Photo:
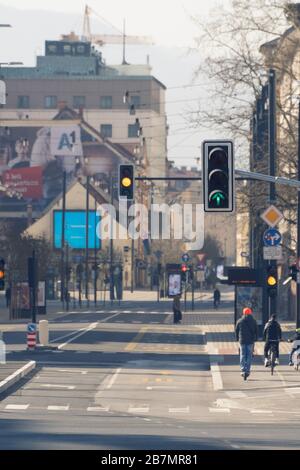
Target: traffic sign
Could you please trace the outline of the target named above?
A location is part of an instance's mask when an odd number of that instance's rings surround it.
[[[265,246],[278,246],[281,242],[282,238],[280,232],[277,230],[272,228],[267,230],[266,230],[263,235],[263,241]]]
[[[261,215],[261,217],[265,222],[266,224],[273,228],[274,227],[282,220],[283,216],[283,214],[274,205],[270,205]]]
[[[34,323],[29,323],[27,326],[27,333],[35,333],[37,329],[37,325]]]
[[[282,258],[282,247],[280,246],[264,246],[263,249],[263,259],[266,260],[281,260]]]
[[[186,263],[187,262],[190,260],[190,257],[188,253],[186,253],[182,255],[182,261]]]

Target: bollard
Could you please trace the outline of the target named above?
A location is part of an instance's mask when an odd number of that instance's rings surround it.
[[[39,321],[39,343],[44,346],[47,346],[49,342],[49,325],[47,320],[43,320]]]
[[[36,324],[34,323],[29,323],[27,326],[27,350],[31,351],[35,350],[36,344]]]

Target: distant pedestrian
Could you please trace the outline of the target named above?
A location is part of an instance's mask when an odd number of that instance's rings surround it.
[[[181,323],[182,316],[180,302],[180,295],[176,295],[173,300],[173,315],[174,313],[173,322],[174,324]]]
[[[11,288],[9,287],[8,286],[5,292],[6,302],[6,307],[9,308],[11,303]]]
[[[217,287],[214,291],[213,297],[214,299],[214,308],[217,309],[220,303],[221,298],[221,294],[219,289]]]
[[[236,339],[240,344],[240,359],[241,375],[244,377],[245,381],[250,374],[251,365],[254,347],[254,344],[258,337],[258,329],[257,324],[255,320],[252,315],[252,309],[248,307],[243,309],[243,316],[238,321],[235,329]]]

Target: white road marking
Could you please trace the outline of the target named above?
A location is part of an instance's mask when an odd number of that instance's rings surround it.
[[[5,406],[5,410],[24,410],[28,409],[30,405],[28,404],[23,405],[15,404],[9,404]]]
[[[94,329],[98,326],[99,323],[97,322],[93,323],[91,323],[88,327],[81,331],[77,334],[64,343],[60,344],[58,347],[59,350],[65,347],[65,346],[81,336]]]
[[[286,393],[295,394],[300,393],[300,387],[294,387],[296,388],[290,387],[292,388],[286,388],[284,389]]]
[[[246,393],[239,391],[229,391],[225,393],[231,398],[247,398],[247,397]]]
[[[56,384],[35,384],[41,387],[52,388],[59,388],[64,389],[73,390],[77,387],[73,386],[64,385]]]
[[[230,413],[230,409],[228,408],[209,408],[209,411],[215,413]]]
[[[129,406],[128,411],[130,413],[148,413],[149,411],[149,406],[141,406],[139,407]]]
[[[117,378],[117,377],[122,369],[120,368],[118,368],[115,373],[111,378],[109,382],[106,387],[106,389],[111,389],[113,385]]]
[[[178,389],[179,387],[174,386],[170,386],[166,385],[168,386],[147,386],[146,389],[148,390],[159,389],[163,390],[163,389],[167,390],[172,389]]]
[[[72,373],[85,375],[89,372],[87,371],[85,371],[70,369],[59,369],[58,372],[63,372]]]
[[[135,313],[140,314],[144,314],[146,312],[144,311],[138,311]]]
[[[214,390],[222,390],[223,388],[223,383],[219,366],[217,363],[211,363],[211,368],[210,366],[211,371],[213,384]]]
[[[263,410],[253,409],[255,410],[250,410],[250,413],[255,414],[271,414],[274,412],[270,410]]]
[[[68,411],[70,407],[69,405],[63,406],[50,405],[47,407],[48,411]]]
[[[168,409],[169,413],[189,413],[190,411],[190,407],[188,406],[184,408],[170,408]]]
[[[94,412],[96,411],[101,412],[105,411],[103,412],[108,412],[110,408],[110,406],[104,407],[99,407],[96,406],[92,407],[88,407],[87,410],[89,412]]]

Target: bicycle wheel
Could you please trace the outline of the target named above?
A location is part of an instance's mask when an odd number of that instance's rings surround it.
[[[275,354],[273,350],[272,350],[270,354],[270,361],[271,375],[273,375],[275,364]]]

